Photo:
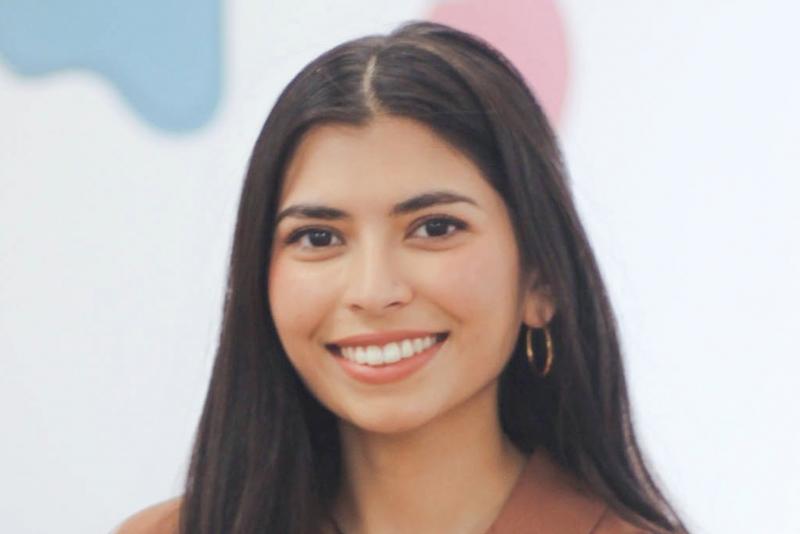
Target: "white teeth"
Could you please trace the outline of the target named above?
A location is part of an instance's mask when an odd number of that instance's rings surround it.
[[[396,343],[390,343],[383,347],[383,355],[385,363],[393,363],[401,359],[401,351],[399,345]]]
[[[381,364],[383,359],[383,355],[381,349],[377,346],[370,346],[366,348],[367,356],[367,363],[371,365],[377,365]]]
[[[355,347],[341,347],[341,354],[346,358],[357,363],[375,366],[391,363],[413,356],[435,344],[436,340],[435,336],[427,336],[423,338],[406,339],[399,342],[391,342],[382,347],[374,345],[365,347],[361,346]]]

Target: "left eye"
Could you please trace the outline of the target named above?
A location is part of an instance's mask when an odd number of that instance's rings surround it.
[[[429,219],[425,221],[416,228],[412,234],[413,237],[434,238],[445,237],[465,228],[466,224],[455,219],[438,217]]]

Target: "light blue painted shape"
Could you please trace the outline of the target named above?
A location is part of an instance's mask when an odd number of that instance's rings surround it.
[[[0,52],[13,70],[22,75],[39,76],[62,69],[89,69],[102,75],[115,85],[137,113],[156,127],[173,132],[184,132],[200,127],[210,119],[219,102],[221,91],[221,15],[220,0],[0,0]]]

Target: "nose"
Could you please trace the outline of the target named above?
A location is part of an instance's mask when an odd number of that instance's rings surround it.
[[[402,269],[389,247],[378,243],[365,244],[352,252],[348,265],[347,281],[343,296],[344,303],[350,310],[365,312],[370,314],[379,315],[393,309],[401,307],[410,301],[412,297],[412,289],[404,279]]]

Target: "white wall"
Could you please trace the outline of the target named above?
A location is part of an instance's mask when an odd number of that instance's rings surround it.
[[[40,79],[21,78],[0,63],[0,475],[0,530],[17,534],[107,532],[132,511],[178,493],[215,349],[227,259],[239,190],[249,150],[275,97],[292,75],[317,54],[346,38],[389,30],[400,21],[425,15],[428,2],[338,2],[335,10],[322,1],[283,3],[235,1],[224,4],[226,35],[224,97],[212,123],[185,136],[160,132],[141,121],[100,77],[74,70]],[[800,244],[797,237],[800,165],[794,145],[798,138],[800,75],[794,63],[800,40],[795,25],[800,9],[786,2],[595,2],[561,1],[571,47],[572,73],[560,131],[578,202],[608,281],[621,324],[635,412],[643,444],[667,490],[696,533],[800,533],[794,513],[800,500],[800,412],[793,386],[800,369],[795,339],[800,321]]]
[[[800,238],[798,137],[800,73],[794,64],[800,41],[794,23],[800,11],[782,2],[628,2],[593,6],[571,1],[568,9],[576,50],[576,79],[564,131],[564,144],[581,202],[620,313],[635,405],[645,446],[671,494],[699,533],[800,533],[794,511],[800,503],[800,404],[794,383],[800,369],[796,339],[800,317]]]

